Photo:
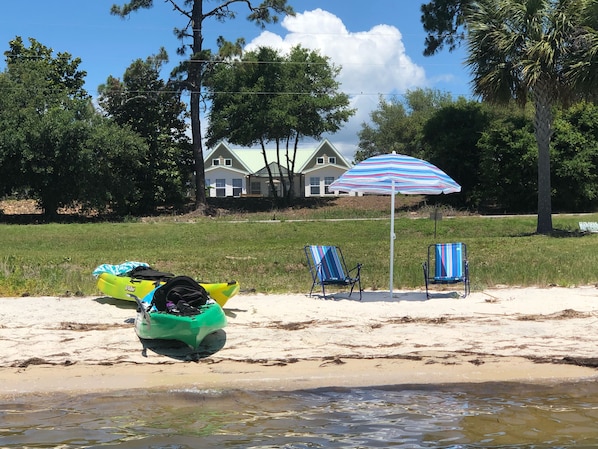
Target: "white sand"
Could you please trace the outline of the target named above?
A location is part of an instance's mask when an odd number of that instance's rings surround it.
[[[563,364],[563,360],[589,362],[598,357],[598,289],[591,287],[574,288],[506,288],[475,292],[465,299],[456,298],[453,294],[438,292],[428,301],[422,291],[399,292],[391,299],[388,292],[364,292],[363,301],[342,292],[327,300],[300,295],[240,295],[229,300],[225,307],[229,325],[223,331],[208,337],[199,362],[187,348],[159,342],[145,346],[136,336],[133,323],[136,313],[134,303],[99,297],[71,298],[44,297],[22,298],[0,298],[0,370],[4,393],[142,388],[179,385],[183,386],[229,388],[300,388],[317,386],[444,382],[479,382],[493,380],[513,380],[534,382],[594,378],[598,373],[594,368]]]

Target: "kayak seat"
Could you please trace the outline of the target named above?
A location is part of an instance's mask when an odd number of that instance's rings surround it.
[[[125,275],[133,279],[146,280],[161,281],[165,281],[175,276],[174,274],[155,270],[148,266],[138,266],[129,271]]]
[[[362,289],[360,275],[362,264],[358,263],[354,268],[348,270],[344,257],[340,248],[335,246],[328,246],[306,245],[304,248],[310,273],[312,277],[312,286],[310,292],[310,296],[312,296],[315,286],[321,286],[324,299],[326,299],[326,286],[351,286],[349,296],[352,295],[355,285],[359,286],[359,299],[362,300]]]

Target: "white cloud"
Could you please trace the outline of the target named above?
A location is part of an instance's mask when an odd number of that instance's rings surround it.
[[[262,46],[272,47],[284,52],[299,44],[305,48],[317,50],[323,55],[328,56],[334,64],[342,68],[338,80],[341,84],[341,90],[351,96],[352,107],[358,108],[356,115],[336,134],[327,138],[351,161],[357,148],[358,138],[357,134],[363,122],[369,121],[369,113],[377,107],[380,95],[401,94],[407,90],[429,85],[424,69],[413,62],[406,53],[401,33],[396,27],[380,24],[367,31],[350,32],[337,16],[320,9],[285,17],[281,24],[288,34],[282,36],[266,31],[251,41],[246,47],[247,52]]]

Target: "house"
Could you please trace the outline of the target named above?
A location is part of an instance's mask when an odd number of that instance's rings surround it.
[[[286,158],[286,147],[279,150],[280,164],[278,162],[276,149],[266,149],[267,165],[261,149],[246,148],[234,149],[222,142],[204,156],[206,186],[209,190],[209,197],[273,196],[271,190],[276,189],[277,195],[282,196],[283,190],[282,185],[290,186],[289,169]],[[327,139],[314,148],[297,149],[294,168],[293,187],[294,197],[350,195],[346,193],[328,191],[328,186],[350,168],[352,167]]]

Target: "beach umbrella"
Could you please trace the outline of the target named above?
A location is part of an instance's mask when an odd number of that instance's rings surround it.
[[[371,157],[357,164],[346,172],[329,186],[330,191],[358,192],[374,194],[391,195],[390,257],[390,295],[393,296],[393,275],[394,243],[396,236],[394,230],[395,196],[397,193],[406,194],[413,194],[434,195],[461,192],[461,187],[451,177],[434,165],[424,160],[394,153]]]

